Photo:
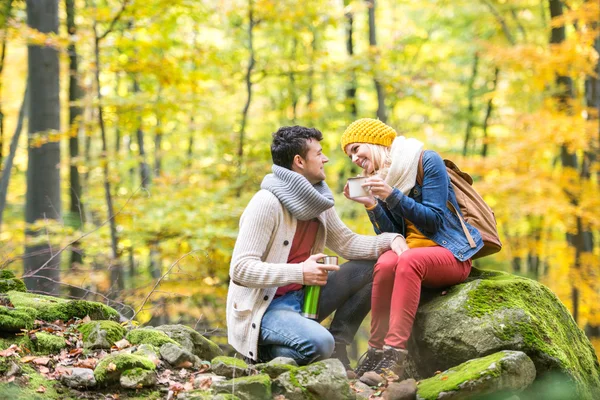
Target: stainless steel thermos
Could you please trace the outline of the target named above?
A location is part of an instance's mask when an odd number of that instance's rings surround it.
[[[304,287],[304,301],[302,311],[302,316],[310,319],[317,320],[318,318],[318,312],[320,295],[322,287],[317,285],[308,285]],[[317,263],[338,265],[338,258],[335,256],[326,256],[317,261]]]

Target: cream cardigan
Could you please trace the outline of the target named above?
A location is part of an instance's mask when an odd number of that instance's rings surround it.
[[[256,361],[261,320],[278,287],[293,283],[303,284],[302,264],[286,264],[295,233],[297,221],[272,193],[266,190],[259,190],[251,200],[240,218],[238,237],[234,249],[230,266],[230,282],[227,300],[226,314],[228,329],[228,342],[241,354]],[[318,216],[320,223],[312,253],[320,253],[327,247],[345,259],[377,259],[381,254],[389,249],[391,242],[398,234],[386,233],[376,236],[364,236],[353,233],[340,219],[333,207]]]

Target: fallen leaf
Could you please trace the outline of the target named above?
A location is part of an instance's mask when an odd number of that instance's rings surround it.
[[[16,377],[14,376],[12,376],[8,378],[7,382],[9,383],[14,381]]]
[[[86,359],[77,361],[74,365],[76,367],[91,369],[95,369],[98,360],[94,358],[90,358]]]
[[[186,378],[188,375],[189,374],[187,370],[182,368],[179,372],[178,374],[180,378]]]
[[[83,349],[81,348],[77,348],[70,350],[69,353],[68,353],[70,357],[73,357],[83,353]]]
[[[46,392],[46,388],[42,385],[40,385],[40,387],[35,391],[39,393],[44,393]]]
[[[131,343],[127,340],[125,338],[114,343],[114,346],[118,348],[120,350],[131,346]]]
[[[441,371],[437,370],[439,371],[435,371],[434,374],[435,375],[441,374]]]
[[[26,363],[30,362],[37,357],[35,356],[25,356],[20,359],[21,362]]]
[[[447,380],[448,378],[448,376],[442,376],[440,379],[443,381]]]
[[[33,363],[37,365],[46,365],[50,362],[50,358],[48,357],[37,357],[32,360]]]
[[[107,367],[107,370],[113,372],[111,371],[115,371],[117,367],[116,366],[115,364],[111,362]]]
[[[0,351],[0,356],[5,357],[13,356],[20,352],[21,352],[21,350],[16,344],[12,344],[10,347],[4,350]]]
[[[86,323],[91,321],[91,319],[87,314],[82,320],[83,323]]]
[[[50,369],[44,366],[40,366],[39,368],[39,372],[42,374],[48,374],[50,373]]]
[[[56,373],[60,375],[70,375],[72,374],[72,370],[73,369],[64,367],[64,366],[59,365],[55,367],[55,373]]]
[[[442,291],[441,295],[444,296],[449,292],[446,291]]]
[[[184,369],[187,368],[191,368],[193,367],[193,363],[189,361],[184,361],[182,362],[175,367],[178,368],[184,368],[179,373],[179,374],[181,377],[185,377],[186,374],[187,376],[187,371]],[[186,372],[184,375],[181,374],[185,372]]]
[[[196,380],[197,385],[197,389],[199,389],[206,390],[210,388],[212,384],[212,378],[209,376],[205,377],[201,377],[203,378]]]
[[[184,390],[184,386],[180,383],[176,382],[171,382],[171,384],[169,388],[169,390],[171,390],[174,392],[180,392]]]
[[[193,382],[187,381],[183,386],[184,390],[186,391],[190,391],[194,389],[194,387]]]

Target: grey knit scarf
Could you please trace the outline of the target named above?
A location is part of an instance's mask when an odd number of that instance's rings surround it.
[[[323,181],[313,185],[303,176],[293,171],[273,164],[272,171],[274,173],[266,175],[261,184],[261,188],[269,191],[274,194],[287,210],[298,220],[305,221],[318,217],[321,213],[334,206],[334,201],[332,193],[325,182]]]

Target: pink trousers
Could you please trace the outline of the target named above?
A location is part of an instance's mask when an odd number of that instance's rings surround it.
[[[446,287],[463,282],[469,275],[472,263],[470,259],[463,262],[456,259],[450,251],[440,246],[409,249],[398,256],[391,250],[381,255],[374,268],[371,310],[372,309],[371,333],[369,345],[375,348],[382,348],[384,344],[396,348],[406,349],[406,345],[410,336],[420,299],[421,287],[436,288]]]

